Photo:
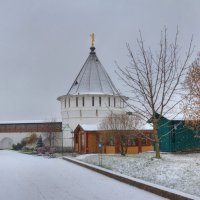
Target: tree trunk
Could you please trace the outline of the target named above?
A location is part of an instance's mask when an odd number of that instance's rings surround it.
[[[120,148],[120,152],[123,157],[124,155],[125,157],[124,147],[122,143],[120,145],[121,150]]]
[[[49,136],[49,143],[51,148],[51,145],[52,141],[50,140],[52,140],[51,136],[51,132]]]
[[[155,134],[155,146],[156,154],[156,158],[158,158],[159,160],[160,156],[160,151],[159,142],[158,135]]]
[[[159,141],[158,134],[158,124],[156,119],[155,121],[157,122],[153,122],[153,130],[155,141],[155,145],[156,157],[157,159],[161,158],[160,153]]]

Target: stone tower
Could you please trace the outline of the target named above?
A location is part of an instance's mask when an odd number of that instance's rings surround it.
[[[125,103],[124,105],[125,98],[121,96],[111,80],[109,76],[99,60],[97,56],[95,51],[95,47],[92,45],[90,53],[87,59],[73,83],[67,94],[62,96],[58,97],[58,99],[61,103],[61,112],[63,128],[64,140],[64,146],[71,147],[74,141],[70,140],[73,136],[73,131],[77,126],[79,124],[99,124],[103,118],[104,118],[112,112],[117,113],[124,112]]]

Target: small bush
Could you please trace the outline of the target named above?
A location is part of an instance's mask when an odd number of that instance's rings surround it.
[[[28,153],[32,153],[33,152],[33,148],[29,148],[25,146],[22,148],[22,151]]]
[[[17,145],[13,144],[12,148],[13,146],[13,150],[22,150],[22,148],[27,144],[25,143],[27,142],[23,141],[20,143],[15,144]]]

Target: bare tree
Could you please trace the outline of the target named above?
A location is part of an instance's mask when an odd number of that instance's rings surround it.
[[[155,142],[156,158],[160,158],[160,153],[158,133],[158,127],[160,118],[167,115],[176,109],[181,100],[179,96],[181,92],[181,82],[182,82],[187,69],[187,64],[189,59],[191,55],[192,39],[186,52],[185,56],[180,53],[180,49],[178,45],[178,28],[175,36],[174,41],[170,43],[167,36],[167,29],[165,28],[161,32],[161,36],[158,50],[154,54],[150,48],[146,48],[141,33],[139,39],[137,40],[138,50],[136,53],[133,52],[129,45],[127,45],[130,61],[130,65],[124,68],[118,66],[118,74],[122,80],[129,89],[131,93],[131,97],[129,99],[128,105],[133,111],[139,115],[145,120],[151,119],[153,126],[153,131]],[[180,57],[185,57],[181,61]]]
[[[58,141],[57,142],[58,138],[57,136],[59,131],[60,133],[61,131],[61,125],[54,120],[53,120],[50,122],[45,124],[45,129],[47,136],[46,135],[46,140],[47,140],[50,147],[54,147]]]
[[[125,156],[127,152],[128,144],[130,137],[131,137],[135,136],[138,132],[137,131],[140,126],[141,126],[141,122],[140,118],[136,115],[132,115],[130,116],[126,114],[116,114],[112,113],[102,121],[100,125],[100,129],[104,130],[101,136],[104,143],[104,144],[111,143],[111,145],[118,145],[119,143],[120,148],[119,148],[121,155]]]
[[[37,136],[35,132],[33,133],[27,138],[26,143],[27,145],[31,145],[35,143],[36,143],[37,139]]]
[[[186,91],[185,97],[184,106],[183,105],[184,111],[185,121],[187,125],[193,129],[198,132],[200,128],[200,52],[197,57],[193,63],[192,63],[188,72],[186,76],[184,84]]]

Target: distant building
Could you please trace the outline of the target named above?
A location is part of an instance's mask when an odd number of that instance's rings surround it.
[[[74,148],[75,152],[80,153],[100,153],[98,152],[111,154],[120,153],[120,145],[119,141],[117,137],[113,138],[113,141],[105,141],[103,142],[101,138],[102,134],[107,133],[109,134],[109,130],[99,130],[99,128],[97,125],[93,125],[79,124],[74,131]],[[152,130],[140,130],[141,134],[140,135],[138,130],[133,130],[128,132],[130,136],[129,141],[127,145],[127,154],[133,154],[148,151],[153,151],[153,148],[152,141],[149,139],[152,138],[153,132]],[[123,132],[123,130],[118,130],[118,132]]]
[[[194,130],[193,130],[186,125],[184,120],[177,120],[173,119],[171,120],[164,117],[163,116],[160,120],[158,131],[159,140],[160,146],[160,151],[165,152],[170,152],[185,151],[189,151],[193,150],[198,149],[200,150],[200,137],[199,133]]]
[[[22,122],[1,122],[0,125],[0,149],[12,149],[12,145],[14,144],[21,143],[21,141],[31,136],[31,134],[35,133],[38,137],[41,135],[43,139],[45,144],[48,145],[48,133],[50,132],[55,134],[54,142],[54,146],[59,147],[57,148],[62,148],[62,123],[60,122],[45,122],[39,121],[41,122],[25,121],[27,122],[20,121]]]
[[[93,45],[90,49],[90,53],[86,61],[74,81],[72,85],[67,94],[57,97],[61,104],[61,111],[63,130],[65,140],[63,145],[72,146],[74,141],[72,141],[74,128],[75,129],[78,124],[98,124],[108,115],[112,112],[116,113],[120,113],[125,112],[125,104],[126,98],[120,95],[106,71],[99,60],[95,52],[95,48]]]

